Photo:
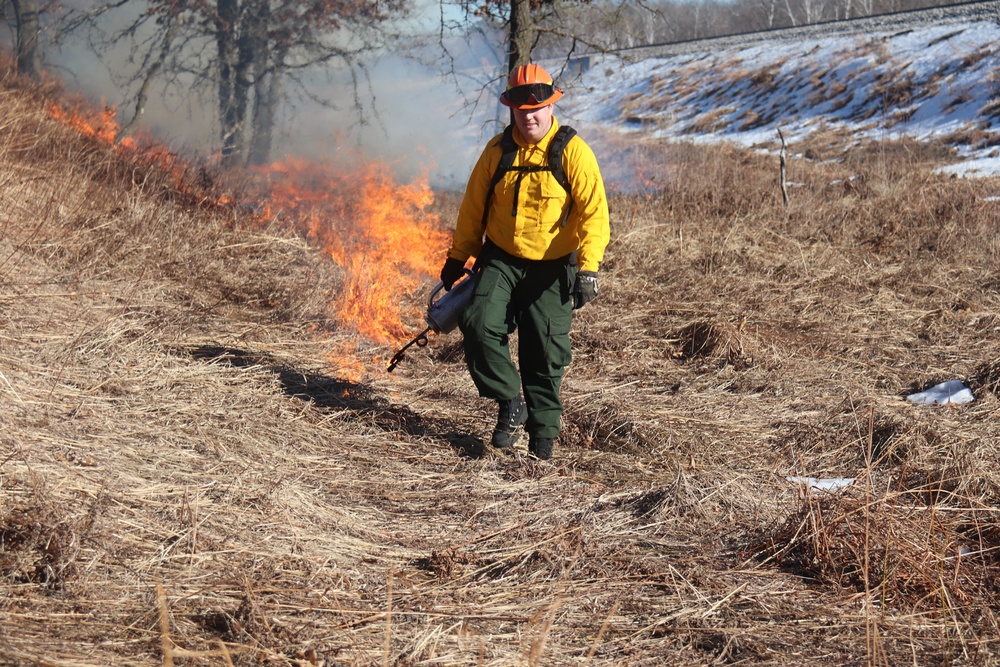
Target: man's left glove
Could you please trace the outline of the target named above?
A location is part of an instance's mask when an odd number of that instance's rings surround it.
[[[455,282],[463,276],[464,270],[465,262],[449,257],[446,261],[440,273],[440,279],[443,284],[446,291],[450,291]]]
[[[574,310],[581,308],[596,297],[598,292],[597,283],[597,273],[589,271],[581,271],[577,273],[573,290]]]

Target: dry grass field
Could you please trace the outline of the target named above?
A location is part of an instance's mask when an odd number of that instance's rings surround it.
[[[315,229],[269,223],[256,203],[223,198],[212,175],[141,151],[124,151],[53,118],[47,93],[0,75],[0,513],[0,664],[24,666],[256,665],[366,667],[762,665],[1000,665],[1000,485],[997,412],[1000,369],[999,182],[934,176],[949,151],[917,143],[875,143],[843,151],[844,137],[819,137],[792,150],[788,208],[782,202],[774,156],[727,148],[604,142],[606,169],[638,186],[613,196],[613,239],[601,277],[601,297],[576,317],[574,361],[564,385],[566,424],[552,463],[486,448],[494,407],[477,397],[463,367],[457,333],[435,338],[386,374],[385,359],[422,325],[419,312],[433,277],[396,299],[405,327],[384,341],[361,336],[333,304],[357,297],[344,266],[317,250]],[[905,396],[951,378],[966,382],[977,400],[963,405],[914,405]],[[455,193],[438,193],[423,214],[447,229],[457,206]],[[787,480],[791,476],[855,479],[847,488],[826,492]]]

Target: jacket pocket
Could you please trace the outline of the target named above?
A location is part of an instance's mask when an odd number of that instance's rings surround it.
[[[525,207],[524,216],[524,227],[526,231],[547,235],[553,235],[558,232],[562,221],[565,208],[568,204],[568,194],[550,173],[540,174],[539,182],[533,183],[534,196]]]

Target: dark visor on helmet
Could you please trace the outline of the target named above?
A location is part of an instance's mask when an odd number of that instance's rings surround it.
[[[514,87],[509,89],[505,93],[506,99],[512,103],[518,105],[528,104],[529,103],[540,104],[554,95],[554,88],[553,84],[534,83]]]

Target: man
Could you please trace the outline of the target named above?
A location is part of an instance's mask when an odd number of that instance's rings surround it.
[[[597,161],[590,147],[572,131],[561,132],[552,107],[563,95],[544,68],[530,63],[512,71],[499,101],[513,110],[514,126],[489,141],[470,176],[441,279],[447,290],[463,275],[466,260],[476,256],[474,297],[460,319],[466,362],[480,396],[498,401],[498,419],[490,443],[501,450],[515,446],[522,424],[529,435],[529,453],[539,459],[549,459],[561,425],[560,387],[565,367],[571,362],[570,331],[573,310],[583,306],[597,295],[597,275],[610,235],[608,203]],[[510,358],[509,335],[518,330],[518,369]],[[549,164],[549,150],[552,145],[563,146],[556,165]]]

